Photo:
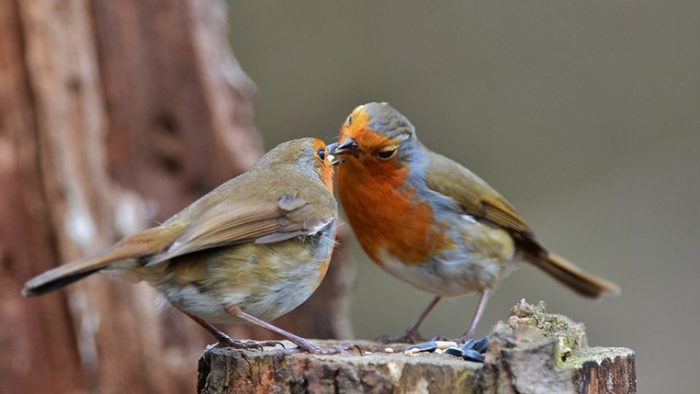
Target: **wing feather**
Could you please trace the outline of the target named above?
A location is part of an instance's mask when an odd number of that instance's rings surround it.
[[[315,233],[335,220],[336,215],[334,209],[323,204],[312,204],[299,197],[285,195],[275,202],[266,202],[244,205],[220,204],[206,211],[186,228],[181,235],[164,253],[154,256],[147,265],[154,265],[172,258],[207,249],[228,245],[233,245],[247,242],[266,243],[279,242],[302,235]],[[320,229],[318,223],[324,223]],[[314,222],[315,226],[308,225]]]
[[[443,156],[432,152],[428,153],[429,160],[425,169],[426,173],[425,180],[426,184],[431,190],[449,197],[456,201],[464,213],[499,226],[507,230],[525,235],[529,238],[533,237],[531,229],[520,215],[510,203],[478,176],[459,164]]]

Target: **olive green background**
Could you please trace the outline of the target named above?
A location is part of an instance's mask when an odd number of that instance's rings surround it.
[[[521,211],[545,244],[591,271],[617,281],[623,287],[623,296],[596,302],[580,298],[532,267],[525,267],[504,280],[489,305],[479,332],[486,333],[518,299],[545,300],[551,311],[562,312],[587,325],[591,345],[629,346],[637,351],[640,392],[695,392],[700,358],[700,265],[698,261],[700,200],[700,1],[510,1],[506,2],[408,1],[235,1],[230,4],[233,47],[237,57],[258,86],[257,121],[269,147],[287,139],[310,134],[331,139],[348,113],[357,105],[369,101],[389,101],[413,121],[422,140],[432,148],[468,166],[506,196]],[[352,311],[356,336],[365,338],[400,333],[432,298],[376,268],[358,247],[352,256],[358,268]],[[477,298],[468,295],[441,304],[424,327],[425,335],[459,335],[465,330]]]

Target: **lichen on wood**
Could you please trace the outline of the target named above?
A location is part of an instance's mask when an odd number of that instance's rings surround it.
[[[512,308],[508,318],[498,323],[493,330],[484,368],[480,371],[477,386],[484,391],[503,393],[536,392],[624,393],[636,393],[636,379],[634,367],[634,353],[630,349],[620,348],[588,347],[584,324],[575,322],[563,315],[547,313],[543,302],[533,306],[522,300]],[[599,385],[600,377],[605,378],[604,386]]]

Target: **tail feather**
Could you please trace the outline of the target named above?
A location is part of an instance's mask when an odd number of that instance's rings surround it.
[[[617,295],[621,293],[620,287],[616,284],[612,282],[584,271],[576,265],[560,256],[543,250],[542,252],[535,255],[530,254],[528,261],[544,271],[580,295],[591,298],[599,298],[604,295]]]
[[[41,295],[68,285],[105,268],[101,267],[87,268],[83,270],[73,269],[69,263],[46,272],[26,282],[22,292],[23,297],[31,297]]]
[[[30,297],[40,295],[58,289],[99,271],[107,268],[125,260],[135,259],[160,252],[169,246],[179,234],[179,227],[161,227],[150,229],[122,240],[104,254],[95,257],[83,259],[59,266],[43,273],[26,282],[22,292],[25,297]]]

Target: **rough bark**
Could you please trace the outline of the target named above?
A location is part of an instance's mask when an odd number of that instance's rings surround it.
[[[20,297],[22,281],[38,271],[50,268],[56,261],[57,247],[43,185],[38,131],[35,116],[34,101],[24,56],[24,44],[22,27],[17,6],[13,1],[2,1],[0,5],[0,181],[3,191],[0,201],[0,313],[2,320],[0,327],[0,348],[4,349],[5,355],[0,362],[0,376],[4,376],[0,392],[70,392],[82,387],[83,383],[78,352],[65,295],[39,299],[29,308]],[[46,347],[50,342],[63,345]],[[42,375],[43,379],[31,378]]]
[[[357,353],[327,356],[317,356],[299,353],[282,354],[279,349],[266,348],[263,352],[226,349],[208,349],[200,360],[198,389],[199,393],[294,392],[334,393],[341,392],[473,392],[496,393],[636,393],[635,358],[633,351],[623,348],[588,347],[583,325],[571,321],[564,316],[546,313],[543,305],[531,306],[523,301],[514,307],[508,319],[498,324],[492,333],[484,364],[473,363],[445,354],[422,353],[410,356],[403,352],[405,345],[391,344],[392,352],[385,352],[386,346],[368,342],[354,342],[365,350],[363,355]],[[342,346],[342,341],[324,341],[325,346]]]
[[[0,211],[0,347],[8,353],[0,360],[1,392],[190,392],[194,385],[196,356],[210,339],[205,332],[175,311],[157,309],[154,291],[144,284],[134,285],[98,275],[47,296],[24,301],[19,294],[25,280],[60,263],[95,253],[122,237],[164,219],[225,180],[247,169],[263,152],[253,121],[254,85],[242,71],[227,45],[225,5],[217,0],[119,1],[97,0],[10,0],[0,2],[0,184],[4,185]],[[311,336],[328,337],[348,335],[343,298],[346,268],[335,258],[322,294],[335,300],[325,307],[302,307],[282,323],[287,328]],[[268,333],[242,328],[234,330],[239,337],[270,337]]]
[[[247,169],[262,153],[260,141],[255,132],[252,107],[255,87],[232,56],[226,40],[226,13],[222,2],[215,0],[198,1],[184,0],[124,1],[94,0],[94,15],[100,65],[109,122],[109,152],[110,169],[120,183],[138,191],[145,197],[158,205],[157,220],[163,220],[230,177]]]

